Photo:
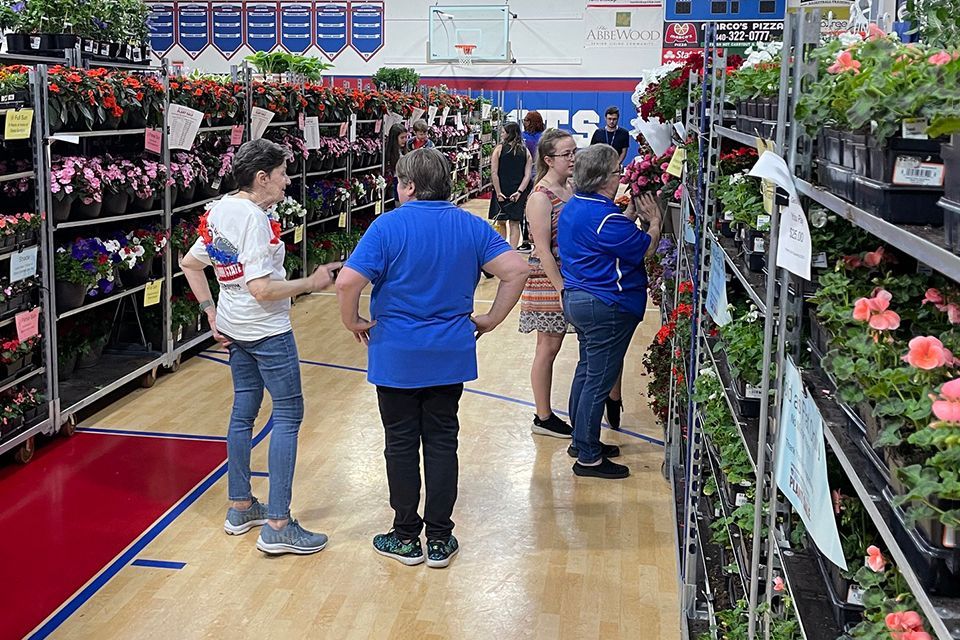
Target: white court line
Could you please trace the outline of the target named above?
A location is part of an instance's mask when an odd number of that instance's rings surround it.
[[[307,295],[337,296],[338,295],[334,292],[313,292]],[[485,300],[475,299],[474,302],[491,304],[495,301],[491,300]],[[370,297],[371,294],[362,293],[360,297]]]

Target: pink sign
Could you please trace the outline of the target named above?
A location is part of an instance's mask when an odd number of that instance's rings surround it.
[[[145,132],[145,150],[160,155],[162,150],[162,132],[157,129],[147,128]]]
[[[375,124],[375,133],[380,133],[381,131],[383,122],[382,119],[378,119]]]
[[[244,125],[234,125],[231,130],[231,135],[230,144],[233,146],[237,146],[241,144],[243,139],[244,129]]]
[[[39,320],[40,306],[30,311],[22,312],[16,315],[15,319],[18,337],[21,342],[37,335],[39,331]]]
[[[298,126],[300,130],[304,130],[305,128],[305,114],[301,111],[298,116]]]
[[[348,123],[345,122],[340,124],[339,137],[343,137],[347,135],[348,127]]]

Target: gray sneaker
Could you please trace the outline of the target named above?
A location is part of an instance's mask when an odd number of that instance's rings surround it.
[[[256,545],[259,550],[265,553],[275,555],[289,553],[305,555],[321,551],[326,545],[328,538],[325,534],[311,532],[305,529],[295,519],[290,519],[284,527],[278,531],[269,526],[262,527]]]
[[[254,527],[261,526],[267,523],[267,506],[260,503],[255,497],[252,500],[252,506],[245,510],[240,510],[230,507],[227,512],[227,516],[224,525],[225,532],[230,535],[238,535],[243,534],[249,531]]]

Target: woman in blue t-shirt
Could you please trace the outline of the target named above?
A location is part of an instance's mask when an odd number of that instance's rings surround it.
[[[530,180],[528,188],[531,188],[536,183],[538,162],[537,150],[540,139],[545,128],[542,116],[536,111],[529,111],[523,118],[523,139],[532,160]],[[527,252],[532,250],[530,242],[529,229],[525,216],[521,221],[522,242],[518,247],[518,251]]]

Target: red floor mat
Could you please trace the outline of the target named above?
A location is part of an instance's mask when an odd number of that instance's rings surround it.
[[[80,433],[69,439],[62,438],[38,448],[35,459],[26,466],[8,465],[0,469],[0,563],[4,574],[0,638],[21,638],[47,617],[225,459],[225,443],[176,439]]]

